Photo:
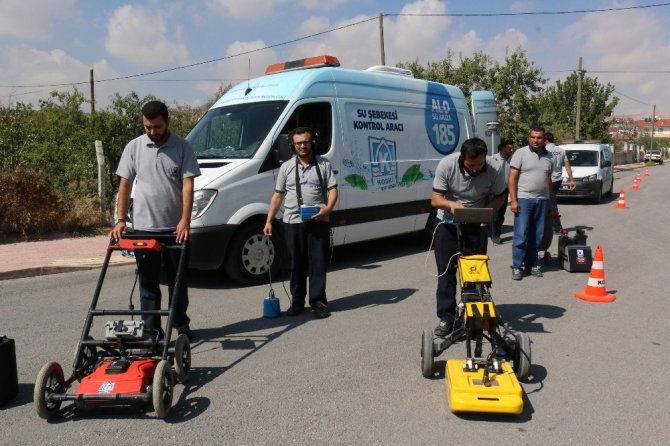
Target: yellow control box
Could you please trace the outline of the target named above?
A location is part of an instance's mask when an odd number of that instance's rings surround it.
[[[467,286],[479,283],[488,284],[492,282],[488,266],[488,255],[471,255],[469,256],[462,256],[458,258],[458,264],[460,283],[461,288],[466,288]]]
[[[486,386],[483,382],[483,369],[472,372],[464,371],[465,360],[448,359],[445,372],[448,402],[452,412],[469,412],[504,413],[518,415],[522,413],[523,409],[522,389],[509,362],[503,362],[501,366],[502,373],[489,373],[490,386]]]

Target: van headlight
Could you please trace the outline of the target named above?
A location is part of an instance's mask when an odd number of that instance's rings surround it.
[[[597,174],[594,174],[581,178],[581,181],[585,183],[588,183],[597,181]]]
[[[193,209],[192,207],[191,219],[193,220],[202,216],[206,211],[212,203],[217,195],[218,191],[209,189],[202,189],[194,192]]]

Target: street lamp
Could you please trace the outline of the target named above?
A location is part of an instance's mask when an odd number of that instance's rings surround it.
[[[487,134],[490,133],[491,137],[491,147],[490,154],[493,155],[496,148],[495,141],[495,137],[498,132],[499,126],[500,128],[500,123],[497,121],[490,121],[486,123],[487,129],[488,129]]]

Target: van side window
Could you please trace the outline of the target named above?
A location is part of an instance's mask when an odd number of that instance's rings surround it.
[[[296,127],[304,126],[312,128],[318,135],[315,151],[317,154],[322,155],[326,153],[330,150],[332,137],[332,107],[330,103],[326,102],[318,102],[300,105],[293,113],[282,130],[281,134],[287,134]]]

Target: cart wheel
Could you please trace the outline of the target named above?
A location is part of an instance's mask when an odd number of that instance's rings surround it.
[[[424,330],[422,336],[421,363],[422,373],[424,377],[428,378],[433,375],[434,362],[433,339],[433,334],[432,330]]]
[[[514,357],[513,368],[517,377],[520,381],[525,381],[529,373],[531,361],[531,351],[530,340],[527,333],[514,333],[516,343],[516,347]]]
[[[184,384],[188,379],[191,366],[191,351],[189,339],[184,333],[178,336],[175,344],[174,353],[174,363],[175,375],[178,382]]]
[[[166,418],[170,410],[172,403],[173,395],[174,379],[171,367],[168,361],[162,359],[157,365],[154,373],[152,391],[152,397],[154,410],[159,418]]]
[[[90,375],[94,371],[97,359],[97,351],[96,347],[88,346],[83,347],[79,362],[73,365],[75,375],[79,369],[81,373],[77,375],[77,379],[80,383],[83,377]],[[73,356],[73,362],[76,360],[78,347],[78,344],[75,348]],[[85,340],[93,340],[92,336],[87,336]]]
[[[43,419],[51,419],[59,410],[61,405],[61,401],[48,401],[51,394],[63,392],[64,374],[61,366],[56,362],[51,362],[44,365],[38,374],[34,389],[34,400],[36,411],[39,417]]]

